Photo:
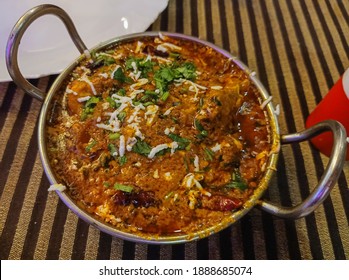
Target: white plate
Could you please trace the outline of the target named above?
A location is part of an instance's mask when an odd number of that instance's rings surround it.
[[[0,7],[0,82],[11,80],[6,67],[5,56],[6,45],[10,32],[17,21],[25,12],[31,8],[44,3],[54,4],[64,9],[71,17],[82,39],[89,49],[100,43],[118,36],[132,33],[145,31],[158,16],[167,6],[169,0],[152,0],[150,1],[140,0],[56,0],[52,1],[30,0],[23,1],[19,0],[1,0]],[[56,16],[48,15],[38,19],[31,25],[23,36],[19,50],[19,66],[23,75],[27,78],[36,78],[47,75],[59,73],[77,57],[79,53],[72,42],[62,22]]]

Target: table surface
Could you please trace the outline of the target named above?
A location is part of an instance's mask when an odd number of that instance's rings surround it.
[[[38,152],[37,131],[37,121],[42,103],[28,96],[11,81],[0,85],[0,259],[200,259],[349,259],[349,162],[346,162],[337,184],[330,195],[316,211],[308,216],[297,220],[286,220],[274,217],[255,208],[232,226],[208,238],[193,242],[176,245],[152,245],[140,244],[113,238],[82,221],[65,206],[55,193],[48,192],[49,183],[43,170]],[[205,39],[235,54],[253,70],[273,97],[273,103],[280,105],[279,125],[282,135],[303,130],[306,118],[349,65],[349,1],[309,0],[279,1],[275,0],[251,1],[244,0],[208,1],[176,1],[170,0],[167,8],[148,29],[183,33]],[[278,170],[270,185],[265,197],[274,202],[288,206],[301,202],[316,185],[328,161],[327,157],[323,156],[307,142],[282,147],[278,163]],[[50,87],[56,76],[50,76],[30,81],[44,91]]]

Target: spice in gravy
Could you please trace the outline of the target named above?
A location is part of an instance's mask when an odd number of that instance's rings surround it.
[[[189,234],[215,225],[235,211],[241,208],[257,187],[264,173],[271,148],[267,115],[262,105],[258,90],[245,72],[232,61],[210,47],[189,40],[160,36],[125,42],[92,54],[75,68],[54,102],[47,123],[47,148],[51,166],[59,182],[66,186],[69,194],[81,208],[103,221],[124,232],[162,235]]]

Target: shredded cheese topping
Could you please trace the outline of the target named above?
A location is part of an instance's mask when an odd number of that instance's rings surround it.
[[[54,184],[50,185],[50,186],[48,190],[49,192],[54,191],[58,191],[62,192],[66,190],[66,186],[62,184]]]
[[[199,164],[199,158],[196,154],[194,158],[194,163],[193,161],[195,169],[194,170],[195,172],[199,172],[200,171]]]
[[[81,103],[84,102],[88,101],[91,97],[89,96],[85,96],[87,97],[81,97],[76,100]]]
[[[122,134],[120,137],[119,148],[119,153],[121,157],[125,155],[125,138]]]
[[[74,91],[67,87],[65,92],[69,94],[79,95],[78,94],[78,93]]]
[[[216,144],[216,145],[210,149],[214,152],[217,152],[221,150],[221,145],[217,143]]]

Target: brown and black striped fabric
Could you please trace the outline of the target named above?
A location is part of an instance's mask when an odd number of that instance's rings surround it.
[[[0,259],[184,259],[349,259],[349,162],[347,162],[337,184],[329,197],[313,214],[298,220],[285,220],[276,218],[257,209],[253,209],[242,219],[232,226],[206,239],[181,245],[149,245],[120,240],[99,231],[78,218],[60,201],[55,193],[48,193],[49,184],[40,161],[37,139],[37,121],[42,103],[27,95],[12,82],[0,84]],[[193,0],[181,1],[170,0],[167,8],[148,29],[184,33],[205,39],[235,54],[252,69],[253,69],[272,96],[274,105],[280,104],[279,124],[283,134],[302,130],[307,117],[349,65],[349,0],[233,0],[209,1]],[[282,146],[278,166],[278,171],[264,198],[286,206],[303,201],[317,183],[329,159],[306,143]],[[41,89],[48,90],[56,76],[50,76],[30,81]]]

